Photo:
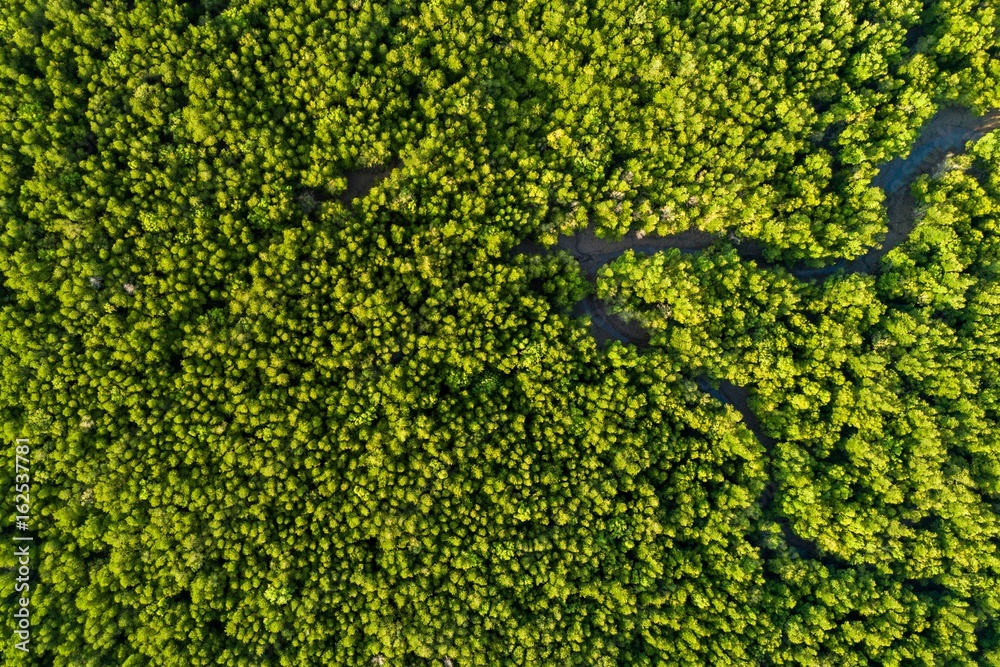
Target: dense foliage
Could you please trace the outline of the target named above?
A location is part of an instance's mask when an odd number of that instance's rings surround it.
[[[779,558],[772,564],[792,601],[809,596],[819,580],[841,578],[841,592],[824,601],[817,619],[796,618],[794,637],[809,648],[811,632],[842,628],[843,614],[853,610],[884,627],[859,627],[853,643],[877,644],[865,652],[888,664],[919,656],[929,664],[998,664],[1000,552],[1000,467],[997,354],[1000,337],[1000,133],[992,133],[933,183],[925,177],[914,188],[922,203],[921,219],[908,240],[886,256],[880,276],[837,275],[821,283],[799,282],[783,271],[757,268],[723,246],[694,257],[676,251],[645,257],[629,254],[602,270],[600,292],[630,317],[639,318],[653,333],[652,344],[694,374],[751,387],[751,403],[767,436],[776,441],[770,458],[776,490],[766,522],[788,526],[816,562],[805,566]],[[854,607],[864,576],[882,600],[878,606]],[[889,600],[893,609],[912,618],[890,621],[881,608]],[[839,653],[837,664],[867,664]],[[925,629],[916,637],[907,635],[914,620]]]
[[[648,352],[617,344],[600,349],[570,308],[590,289],[570,256],[511,254],[521,240],[550,241],[595,219],[602,233],[678,231],[694,226],[759,240],[772,259],[855,257],[884,230],[883,196],[869,184],[879,162],[905,151],[938,105],[955,102],[980,111],[1000,103],[999,15],[992,3],[971,0],[765,3],[593,2],[375,4],[369,1],[10,0],[0,6],[0,411],[5,439],[31,436],[39,562],[32,585],[33,651],[26,657],[3,643],[4,658],[58,666],[155,665],[1000,665],[998,383],[1000,149],[994,135],[939,180],[919,185],[927,210],[911,241],[891,254],[879,279],[853,276],[812,284],[743,261],[723,246],[698,256],[625,257],[603,275],[598,293],[655,334]],[[756,438],[737,411],[699,388],[703,378],[747,386],[768,439]],[[387,176],[366,193],[357,184],[363,174]]]

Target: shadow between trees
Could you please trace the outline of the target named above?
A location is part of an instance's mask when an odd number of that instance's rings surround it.
[[[373,189],[375,185],[389,176],[400,165],[399,161],[385,166],[374,166],[369,168],[352,171],[346,174],[347,188],[339,197],[343,204],[348,205],[356,199],[363,198]]]

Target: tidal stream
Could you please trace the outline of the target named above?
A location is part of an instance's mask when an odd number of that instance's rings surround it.
[[[882,166],[872,184],[885,192],[888,217],[888,229],[884,240],[861,256],[849,261],[843,260],[821,268],[792,267],[788,271],[801,280],[823,279],[839,271],[846,273],[877,273],[883,256],[903,242],[909,235],[915,224],[915,202],[909,188],[920,175],[936,172],[949,156],[963,153],[967,143],[1000,126],[1000,111],[996,110],[984,116],[975,116],[966,109],[950,107],[940,111],[923,126],[918,139],[906,158],[896,158]],[[560,237],[554,249],[566,251],[577,259],[585,276],[593,283],[601,266],[613,261],[629,250],[649,254],[672,248],[687,252],[695,252],[706,249],[719,240],[719,236],[695,229],[668,236],[638,236],[633,233],[620,240],[598,239],[592,226],[576,235]],[[641,347],[648,345],[649,336],[642,328],[609,312],[604,304],[591,295],[578,303],[572,311],[577,316],[590,315],[593,334],[600,344],[615,339]],[[763,266],[770,266],[763,258],[759,246],[751,242],[737,244],[737,251],[745,258]],[[522,243],[514,252],[542,253],[554,250],[531,243]]]

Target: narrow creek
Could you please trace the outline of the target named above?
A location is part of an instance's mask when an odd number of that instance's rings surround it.
[[[822,279],[839,271],[846,273],[877,273],[882,257],[909,237],[915,223],[915,202],[909,188],[919,176],[937,171],[949,156],[963,153],[967,143],[1000,126],[1000,109],[982,116],[976,116],[964,108],[948,107],[940,111],[925,124],[908,157],[894,159],[883,165],[873,182],[874,186],[882,188],[886,195],[888,230],[882,242],[854,260],[838,262],[822,268],[792,267],[789,273],[802,280]],[[633,233],[620,240],[598,239],[592,226],[576,235],[559,237],[555,249],[567,251],[577,260],[585,276],[593,283],[601,266],[615,260],[627,251],[650,254],[673,248],[686,252],[695,252],[706,249],[719,240],[719,236],[695,229],[668,236],[641,236]],[[610,339],[643,347],[649,344],[649,335],[637,325],[628,323],[608,311],[604,304],[591,295],[579,303],[573,310],[574,315],[590,315],[594,337],[602,344]],[[770,266],[763,258],[759,247],[752,243],[743,243],[736,247],[741,256],[762,266]],[[531,243],[523,243],[514,252],[543,253],[553,250]]]

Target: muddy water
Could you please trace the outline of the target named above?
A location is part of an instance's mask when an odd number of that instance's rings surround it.
[[[922,129],[917,142],[905,158],[896,158],[883,165],[873,183],[890,195],[905,189],[920,175],[931,172],[934,166],[938,165],[948,153],[963,153],[966,144],[981,137],[987,132],[1000,126],[1000,111],[994,111],[984,116],[975,116],[966,109],[950,107],[941,111],[930,120]]]

